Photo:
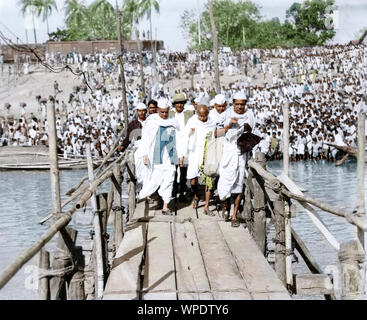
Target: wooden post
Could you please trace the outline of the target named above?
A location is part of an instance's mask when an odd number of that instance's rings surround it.
[[[129,218],[130,220],[133,216],[135,211],[136,203],[136,190],[135,169],[134,152],[129,152],[127,156],[127,170],[129,171],[128,186],[129,206]]]
[[[360,112],[358,116],[358,156],[357,160],[358,180],[358,194],[357,213],[359,216],[364,218],[366,217],[365,212],[365,139],[366,141],[365,134],[365,124],[366,116],[364,112]],[[358,238],[363,248],[365,249],[366,242],[365,237],[365,232],[358,227]]]
[[[69,228],[63,228],[60,232],[56,251],[53,258],[52,268],[55,272],[55,270],[64,270],[59,275],[53,276],[50,280],[50,288],[51,300],[63,300],[67,299],[66,275],[68,268],[70,274],[73,270],[72,248],[75,242],[77,235],[77,231],[73,229]]]
[[[341,268],[342,297],[343,300],[360,300],[364,299],[364,275],[363,269],[361,266],[364,260],[365,256],[364,250],[361,244],[358,240],[355,240],[344,243],[341,243],[339,253],[338,255]]]
[[[38,286],[38,299],[41,300],[49,300],[50,298],[50,294],[49,277],[46,276],[39,279]],[[39,253],[38,266],[39,270],[41,270],[41,274],[48,271],[50,267],[50,256],[48,250],[47,252],[44,248],[42,249],[41,249]]]
[[[286,258],[286,281],[289,289],[293,286],[293,282],[292,261],[292,244],[291,221],[291,212],[290,208],[291,204],[290,199],[285,200],[285,209],[284,213],[285,225],[285,236]]]
[[[220,92],[220,81],[219,68],[218,47],[218,41],[216,23],[214,13],[214,0],[209,0],[209,10],[211,25],[212,30],[213,50],[214,54],[215,72],[215,79],[216,93],[219,94]]]
[[[114,219],[114,246],[115,250],[114,251],[116,252],[120,244],[123,237],[123,219],[122,215],[123,215],[121,199],[121,195],[116,187],[114,187],[114,199],[113,203]],[[117,167],[116,167],[114,171],[114,174],[116,179],[121,186],[122,181],[122,177]]]
[[[68,299],[71,300],[85,300],[85,278],[84,274],[85,264],[84,257],[82,249],[82,247],[77,247],[74,251],[74,260],[78,269],[77,270],[73,275],[69,283],[68,294]]]
[[[286,287],[287,282],[286,279],[286,257],[285,234],[285,214],[284,201],[282,196],[278,192],[276,198],[274,202],[275,226],[275,234],[276,232],[275,241],[275,270],[279,278],[283,283]]]
[[[98,195],[98,209],[100,213],[100,221],[101,231],[102,247],[103,267],[105,278],[106,280],[108,277],[109,270],[108,265],[108,248],[107,227],[107,215],[108,205],[107,201],[108,197],[108,194],[104,193]]]
[[[254,193],[254,212],[253,233],[253,237],[259,248],[261,252],[265,255],[266,251],[266,223],[265,200],[265,196],[262,187],[255,177],[253,179]],[[259,163],[265,170],[265,164],[266,160],[265,158],[265,154],[257,151],[255,158],[255,162]]]
[[[289,102],[287,101],[283,108],[283,174],[287,176],[289,175],[289,124]]]
[[[53,203],[53,209],[56,219],[57,214],[61,212],[61,199],[60,194],[59,175],[58,164],[57,141],[56,123],[55,116],[55,104],[53,100],[48,102],[47,107],[47,113],[48,135],[49,148],[50,164],[51,188]]]
[[[100,215],[98,210],[95,192],[94,191],[91,198],[91,202],[92,208],[94,215],[93,221],[94,231],[95,255],[96,255],[96,273],[97,277],[96,286],[97,286],[96,293],[96,298],[100,300],[103,296],[104,284],[104,275],[102,247],[101,227],[100,222]],[[89,180],[92,181],[94,180],[93,165],[91,155],[90,147],[90,143],[86,143],[86,150],[88,166],[88,170]]]
[[[125,74],[124,70],[123,53],[124,52],[123,47],[122,39],[121,26],[121,13],[118,5],[117,0],[116,1],[116,8],[118,35],[118,47],[119,57],[118,57],[120,64],[120,71],[122,90],[122,98],[123,108],[124,120],[125,128],[129,127],[128,126],[128,110],[126,96],[126,89]]]

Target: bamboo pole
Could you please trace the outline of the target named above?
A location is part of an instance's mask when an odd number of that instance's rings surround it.
[[[48,134],[50,165],[51,187],[51,191],[53,200],[53,210],[56,215],[61,212],[61,198],[60,194],[59,173],[58,166],[57,143],[56,121],[55,118],[55,104],[53,100],[50,100],[47,105],[47,114]]]
[[[365,139],[366,141],[365,134],[365,124],[366,116],[364,112],[360,112],[358,118],[358,156],[357,160],[358,180],[358,192],[357,215],[365,220],[366,216],[365,211]],[[361,228],[358,228],[358,238],[363,248],[365,249],[366,243],[366,239],[365,230]]]
[[[253,180],[254,192],[254,218],[252,232],[254,239],[258,246],[261,252],[264,254],[266,253],[266,223],[265,200],[265,196],[262,187],[255,177]],[[261,167],[265,168],[265,154],[257,151],[255,161],[262,166]]]
[[[209,0],[209,10],[211,25],[212,31],[213,49],[214,53],[215,73],[215,79],[216,91],[218,95],[220,92],[220,80],[219,69],[218,44],[218,40],[216,24],[214,13],[214,0]]]
[[[114,198],[113,202],[114,218],[114,251],[116,252],[120,244],[123,237],[123,219],[122,215],[123,215],[121,199],[121,192],[120,194],[118,188],[114,187]],[[115,170],[115,176],[120,186],[122,182],[122,178],[120,173],[119,175]]]
[[[81,194],[89,187],[89,184],[86,184],[78,189],[75,193],[73,193],[71,197],[64,202],[63,202],[61,206],[62,208],[64,207],[79,196]],[[104,170],[98,175],[96,179],[98,179],[103,176],[106,172],[110,171],[113,166],[114,166],[125,156],[125,152],[122,154],[112,163]],[[44,223],[52,217],[53,213],[50,213],[49,215],[42,219],[39,223],[42,224]],[[88,175],[87,173],[87,177],[88,179]]]
[[[53,238],[53,236],[70,222],[72,218],[72,214],[77,210],[84,206],[98,186],[103,183],[106,179],[110,178],[113,173],[111,170],[104,173],[100,178],[96,179],[89,185],[87,190],[82,195],[81,199],[66,213],[60,213],[56,220],[50,227],[44,235],[35,243],[23,253],[10,265],[6,268],[0,276],[0,289],[18,272],[21,267],[37,254],[42,247],[49,241]],[[126,161],[124,161],[119,166],[120,172],[125,165]]]
[[[275,230],[276,234],[275,239],[275,270],[277,275],[279,279],[283,282],[284,286],[287,286],[286,275],[286,257],[285,234],[285,223],[284,214],[285,216],[284,207],[284,202],[280,194],[276,194],[276,198],[273,203],[274,203],[275,225]]]
[[[49,278],[47,277],[43,277],[39,279],[38,286],[38,296],[39,300],[49,300],[50,298],[50,289]],[[50,266],[50,255],[48,251],[47,252],[44,248],[40,250],[39,255],[38,265],[39,269],[43,272],[47,272],[49,270]]]
[[[38,241],[25,251],[11,264],[6,268],[0,276],[0,289],[4,287],[7,282],[18,272],[21,267],[25,264],[39,252],[44,246],[47,242],[51,240],[56,233],[62,228],[66,226],[72,219],[72,215],[76,210],[75,206],[66,213],[60,214],[58,218],[54,223],[47,231],[44,235],[40,237]]]
[[[287,101],[283,108],[283,171],[284,175],[288,176],[289,174],[289,102]]]
[[[103,296],[104,284],[103,255],[102,250],[102,242],[100,221],[99,212],[97,206],[97,202],[95,192],[93,192],[91,199],[91,203],[94,216],[93,220],[94,232],[95,253],[96,257],[96,273],[97,277],[96,286],[97,286],[96,293],[96,298],[100,300]],[[90,143],[86,143],[86,150],[88,165],[88,170],[89,180],[91,183],[94,179],[93,166],[91,155],[90,147]]]
[[[347,221],[361,229],[367,231],[367,228],[363,218],[357,216],[351,213],[346,213],[343,211],[336,208],[332,208],[331,206],[324,204],[310,197],[303,196],[297,195],[293,193],[290,192],[284,188],[282,188],[281,193],[290,198],[294,199],[298,201],[305,202],[315,206],[323,210],[332,214],[340,217],[344,217]]]
[[[293,287],[293,281],[292,260],[292,244],[291,223],[291,216],[290,205],[290,201],[285,201],[284,220],[285,218],[285,237],[286,259],[286,281],[289,288]]]
[[[133,216],[135,212],[136,204],[136,187],[135,168],[134,155],[131,151],[128,153],[127,160],[127,168],[130,176],[128,180],[128,185],[129,205],[129,218],[130,220]]]

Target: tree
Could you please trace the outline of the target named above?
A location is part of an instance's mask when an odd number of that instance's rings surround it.
[[[333,6],[335,2],[334,0],[307,0],[302,4],[294,3],[286,13],[287,18],[291,18],[290,22],[294,27],[296,31],[294,41],[296,45],[308,45],[315,46],[324,45],[326,41],[333,38],[335,34],[335,29],[327,27],[326,23],[328,16],[327,8]]]
[[[34,17],[37,12],[39,12],[41,7],[42,7],[42,3],[41,0],[20,0],[19,3],[19,4],[21,7],[21,11],[24,17],[29,9],[30,10],[32,15],[33,28],[35,44],[37,44],[37,36]]]
[[[218,36],[218,40],[221,45],[237,49],[243,47],[243,37],[244,33],[250,36],[253,34],[255,24],[260,18],[259,7],[250,1],[219,0],[215,0],[213,4],[213,10],[217,25]],[[185,37],[189,40],[191,48],[202,49],[210,49],[213,45],[211,36],[207,36],[211,34],[211,24],[208,4],[207,3],[201,17],[202,41],[200,46],[198,39],[198,28],[194,11],[185,10],[181,17],[181,29],[183,30]]]
[[[42,13],[42,19],[44,23],[46,20],[47,26],[47,34],[50,34],[49,27],[49,23],[48,19],[49,17],[52,13],[54,9],[57,11],[57,5],[55,0],[38,0],[40,1],[39,14],[40,16]]]

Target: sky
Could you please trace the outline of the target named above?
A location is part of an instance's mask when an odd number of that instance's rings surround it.
[[[193,9],[198,13],[203,7],[207,0],[160,0],[161,11],[159,15],[153,13],[153,38],[157,29],[157,38],[164,41],[166,49],[171,50],[185,50],[187,47],[187,42],[184,38],[181,30],[179,27],[181,14],[186,9]],[[363,27],[367,27],[367,0],[336,0],[339,10],[339,29],[334,40],[339,43],[344,43],[356,38],[356,36]],[[24,18],[20,12],[20,8],[18,5],[18,0],[0,0],[0,30],[10,38],[15,41],[16,37],[20,38],[20,42],[26,42],[26,29],[28,26],[28,41],[34,43],[34,40],[31,20],[29,17]],[[264,19],[270,19],[274,17],[279,17],[284,22],[286,10],[297,0],[253,0],[262,7],[260,11]],[[56,0],[59,10],[52,15],[49,20],[50,28],[51,32],[56,30],[57,27],[61,28],[64,27],[64,0]],[[47,40],[47,32],[46,23],[42,22],[42,19],[37,19],[37,37],[38,43],[43,42]],[[141,31],[149,29],[149,23],[143,20],[139,27]],[[93,0],[84,0],[87,5]],[[115,0],[110,0],[111,4],[115,4]],[[118,0],[121,6],[124,0]],[[304,1],[298,0],[299,3]]]

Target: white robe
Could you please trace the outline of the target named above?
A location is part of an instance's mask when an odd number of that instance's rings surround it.
[[[186,126],[186,133],[188,149],[188,164],[187,179],[192,179],[198,177],[199,173],[199,169],[203,161],[204,148],[206,135],[210,132],[213,133],[215,129],[215,122],[210,121],[209,119],[205,122],[200,121],[196,114],[191,118],[190,118]],[[188,136],[192,128],[196,129],[194,133],[190,138]]]
[[[242,115],[235,113],[232,107],[227,111],[224,125],[227,125],[232,118],[238,118],[238,124],[233,126],[226,132],[223,148],[223,154],[219,168],[218,193],[220,200],[222,201],[229,198],[232,193],[242,193],[243,189],[243,182],[245,171],[247,153],[241,155],[241,153],[237,145],[237,140],[244,131],[244,124],[248,123],[252,129],[255,125],[255,118],[252,110],[249,110]]]
[[[153,160],[156,137],[160,126],[171,127],[175,130],[178,128],[178,122],[174,119],[161,119],[158,114],[152,114],[149,118],[145,125],[137,153],[137,157],[143,157],[146,155],[148,158],[148,165],[146,166],[145,178],[143,182],[143,187],[139,194],[138,198],[143,199],[151,195],[159,188],[158,193],[162,198],[165,203],[169,203],[172,198],[172,191],[176,167],[171,163],[166,147],[164,150],[162,158],[162,164],[155,164]]]

